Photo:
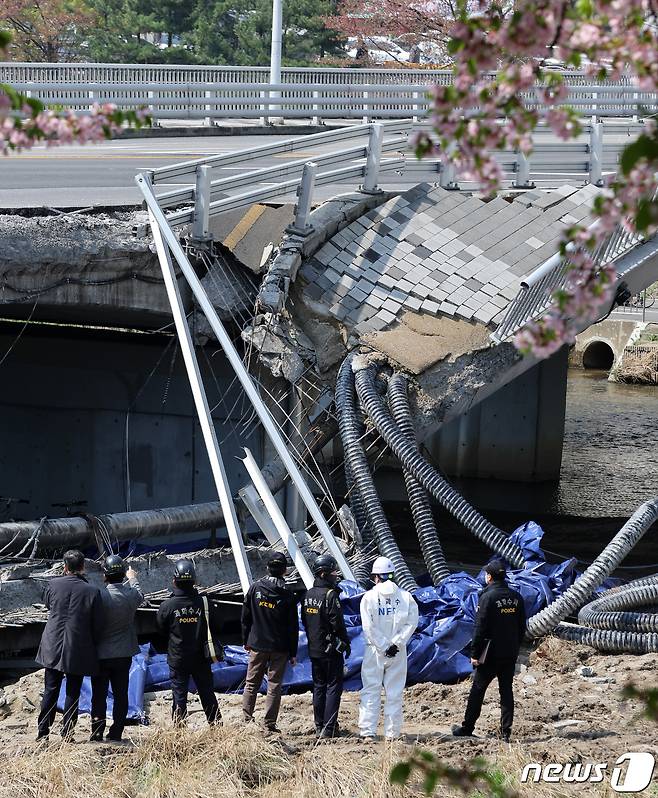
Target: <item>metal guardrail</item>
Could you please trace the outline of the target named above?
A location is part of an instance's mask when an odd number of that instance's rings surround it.
[[[150,185],[173,179],[185,181],[186,176],[192,185],[161,194],[157,199],[160,210],[187,204],[192,206],[170,212],[166,222],[171,226],[192,224],[192,237],[201,240],[209,237],[209,221],[212,216],[259,202],[296,193],[298,198],[292,230],[306,235],[315,186],[344,182],[356,184],[366,193],[379,192],[378,181],[381,172],[404,169],[405,159],[401,156],[382,159],[382,153],[400,152],[408,146],[405,133],[411,130],[411,122],[380,123],[361,125],[268,144],[242,151],[175,164],[143,173]],[[304,150],[319,145],[349,142],[366,138],[365,143],[316,156],[313,161],[303,158],[281,165],[242,171],[239,175],[212,180],[212,170],[238,164],[243,166],[249,162],[267,156]],[[266,185],[245,192],[227,196],[226,192],[261,183]]]
[[[569,285],[572,273],[569,264],[569,258],[558,253],[549,259],[524,279],[517,297],[511,302],[500,324],[491,336],[492,340],[497,343],[508,340],[528,323],[537,319],[553,305],[555,292]],[[610,234],[596,248],[593,254],[594,264],[600,267],[613,263],[647,239],[639,233],[630,231],[621,221]],[[596,221],[589,227],[593,231],[600,222]],[[568,246],[568,251],[574,252],[574,246]]]
[[[272,119],[309,119],[318,124],[324,120],[346,119],[367,122],[372,120],[424,116],[431,104],[427,93],[432,85],[451,83],[453,74],[447,70],[283,69],[281,84],[270,84],[267,67],[175,67],[156,65],[61,64],[33,64],[0,62],[0,82],[7,82],[33,97],[81,112],[88,110],[96,102],[112,102],[122,108],[147,107],[155,120],[203,120],[208,124],[221,119],[258,119],[265,125]],[[658,94],[640,90],[624,81],[593,84],[588,76],[577,72],[563,72],[570,89],[569,101],[583,116],[614,117],[637,116],[658,111]],[[525,99],[532,108],[545,108],[528,92]]]
[[[452,167],[427,159],[420,161],[404,155],[408,153],[407,136],[413,128],[412,121],[396,121],[354,126],[265,144],[247,150],[202,158],[158,168],[148,172],[152,185],[162,185],[171,180],[189,184],[158,195],[161,209],[174,209],[167,218],[171,225],[194,224],[194,237],[206,237],[209,217],[258,202],[294,195],[309,157],[303,157],[281,165],[261,167],[257,163],[260,159],[312,149],[325,145],[348,144],[347,148],[313,156],[315,185],[349,183],[357,187],[374,176],[374,186],[380,173],[398,173],[398,179],[404,172],[411,180],[437,182],[444,188],[459,189],[459,176]],[[532,180],[560,182],[576,180],[600,184],[604,173],[616,171],[618,156],[623,147],[622,143],[610,141],[604,149],[604,123],[590,124],[588,142],[550,143],[537,140],[535,150],[529,158],[518,152],[494,152],[509,186],[520,188],[534,187]],[[247,168],[235,176],[212,179],[214,170],[242,167],[256,161],[253,169]],[[381,130],[381,142],[376,144],[378,166],[367,169],[375,129]],[[234,194],[248,186],[250,191]],[[393,156],[381,160],[384,153]]]

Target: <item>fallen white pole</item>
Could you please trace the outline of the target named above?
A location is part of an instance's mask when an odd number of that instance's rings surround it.
[[[200,372],[174,270],[167,246],[163,239],[157,220],[149,207],[149,217],[166,289],[194,400],[212,472],[235,560],[242,589],[245,595],[252,582],[252,577],[237,519],[225,469]]]
[[[357,581],[354,574],[327,523],[316,501],[291,454],[269,411],[263,402],[253,382],[211,302],[160,207],[151,185],[145,175],[139,174],[135,179],[144,197],[150,212],[155,219],[166,241],[225,354],[298,491],[327,547],[336,560],[345,579]]]
[[[307,589],[313,586],[314,578],[301,550],[269,488],[253,456],[248,448],[244,447],[245,456],[242,460],[251,479],[276,528],[279,535],[290,555]]]

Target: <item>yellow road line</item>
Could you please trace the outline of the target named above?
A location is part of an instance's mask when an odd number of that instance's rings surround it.
[[[271,157],[276,158],[290,158],[294,159],[299,158],[311,157],[318,154],[317,152],[306,152],[296,151],[298,152],[293,152],[276,154]]]
[[[253,225],[266,210],[266,206],[257,204],[250,207],[247,212],[229,234],[223,242],[224,245],[232,251],[237,245],[246,235]]]
[[[140,160],[161,159],[168,159],[170,160],[178,155],[199,155],[199,153],[186,153],[155,155],[148,155],[140,154],[130,155],[126,154],[108,155],[102,153],[98,153],[94,155],[80,154],[82,155],[23,155],[15,156],[15,160],[57,160],[61,161],[111,159],[136,159]],[[3,162],[8,164],[8,161]]]

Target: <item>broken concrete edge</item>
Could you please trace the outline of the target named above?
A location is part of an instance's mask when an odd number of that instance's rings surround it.
[[[365,194],[358,191],[340,195],[325,202],[313,211],[309,217],[310,232],[304,236],[293,233],[284,236],[281,245],[269,264],[258,294],[257,303],[263,311],[278,314],[284,309],[290,285],[295,279],[303,259],[309,257],[338,232],[367,212],[383,204],[400,192],[383,192],[375,194]]]
[[[352,126],[348,124],[291,125],[287,124],[253,125],[214,124],[209,126],[164,127],[155,125],[138,129],[126,128],[111,138],[115,140],[127,139],[195,137],[240,136],[251,136],[288,135],[293,136],[314,134],[331,130],[336,130]]]

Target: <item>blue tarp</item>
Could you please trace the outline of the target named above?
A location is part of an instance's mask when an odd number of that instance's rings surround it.
[[[463,572],[453,574],[438,587],[421,587],[413,593],[419,606],[419,626],[408,646],[408,684],[423,682],[451,683],[467,676],[472,671],[468,649],[472,635],[479,594],[484,584],[484,571],[475,578]],[[578,576],[575,558],[556,565],[547,564],[540,546],[543,530],[535,522],[528,522],[512,533],[511,538],[523,551],[526,561],[526,568],[508,572],[508,581],[523,597],[528,617],[535,614],[571,586]],[[130,680],[130,716],[137,719],[142,718],[143,692],[170,689],[169,671],[165,656],[144,646],[133,662]],[[343,581],[341,585],[341,602],[352,647],[351,656],[346,660],[345,687],[348,691],[361,688],[360,671],[365,646],[358,607],[364,590],[353,582]],[[240,692],[243,686],[247,667],[247,654],[241,646],[225,646],[225,662],[212,665],[214,686],[218,692],[231,693]],[[287,666],[282,689],[287,693],[311,689],[312,683],[306,636],[300,623],[298,663],[295,667]],[[89,711],[89,680],[85,679],[80,711]]]

